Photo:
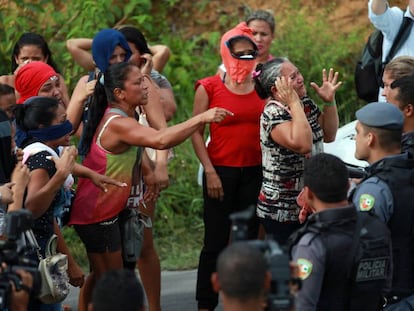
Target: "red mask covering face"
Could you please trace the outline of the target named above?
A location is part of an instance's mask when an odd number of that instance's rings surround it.
[[[227,32],[222,36],[220,48],[220,52],[224,66],[225,66],[227,74],[230,76],[231,80],[241,84],[247,77],[251,75],[256,63],[255,60],[258,50],[253,40],[252,30],[251,30],[244,21],[234,28]],[[235,55],[232,55],[231,46],[232,40],[236,40],[241,38],[246,39],[252,43],[254,52],[252,55],[243,55],[239,56]]]

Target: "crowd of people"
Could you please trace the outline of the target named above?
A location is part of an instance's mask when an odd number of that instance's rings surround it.
[[[247,239],[273,239],[291,258],[292,279],[301,279],[301,285],[289,293],[294,299],[293,311],[334,310],[400,310],[402,304],[414,305],[414,210],[410,204],[414,189],[414,40],[408,40],[384,68],[383,83],[377,102],[367,104],[356,112],[355,158],[369,163],[363,179],[350,180],[346,164],[335,156],[324,153],[323,143],[334,141],[340,123],[335,95],[342,85],[338,71],[322,68],[322,83],[310,82],[311,86],[323,103],[320,107],[309,96],[304,78],[294,61],[276,53],[270,54],[276,25],[272,12],[259,9],[221,36],[220,45],[221,64],[217,72],[196,81],[192,117],[184,122],[168,127],[167,122],[173,118],[177,108],[171,84],[161,73],[169,58],[170,49],[163,45],[149,45],[140,30],[130,25],[98,31],[93,38],[71,38],[66,43],[67,49],[77,64],[90,72],[79,79],[71,94],[58,70],[46,41],[39,33],[24,33],[16,43],[11,58],[12,74],[0,76],[0,235],[6,235],[5,213],[25,208],[34,216],[33,232],[43,256],[50,238],[57,234],[57,251],[67,255],[69,283],[80,288],[78,310],[111,310],[115,309],[161,311],[160,296],[161,280],[160,263],[153,241],[152,222],[159,193],[169,186],[168,161],[173,155],[172,148],[190,137],[202,168],[204,238],[197,273],[196,296],[198,311],[212,311],[218,306],[220,296],[225,310],[265,311],[268,294],[276,289],[270,283],[279,277],[272,274],[263,252],[247,241],[230,244],[231,215],[254,206],[256,211],[247,224]],[[384,0],[369,0],[369,20],[384,33],[383,51],[389,49],[404,16],[414,19],[414,0],[409,0],[406,12],[391,6]],[[121,213],[129,209],[136,210],[145,225],[141,251],[131,262],[123,256],[123,227]],[[62,303],[46,304],[29,295],[32,282],[24,271],[19,271],[23,292],[13,285],[14,294],[22,304],[10,305],[13,310],[62,310]],[[61,232],[65,225],[73,226],[85,247],[90,271],[83,271],[72,256]],[[361,241],[377,236],[371,248]],[[79,145],[73,146],[73,135],[78,137]],[[137,267],[143,286],[134,273]],[[33,262],[40,259],[33,253]]]

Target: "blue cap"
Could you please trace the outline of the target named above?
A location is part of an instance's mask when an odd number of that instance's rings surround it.
[[[357,111],[356,112],[356,116],[357,120],[367,126],[391,130],[402,130],[404,118],[402,113],[397,107],[392,104],[384,102],[374,102],[366,105]]]

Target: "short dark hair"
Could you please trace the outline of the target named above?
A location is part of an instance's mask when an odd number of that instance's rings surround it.
[[[121,269],[119,270],[112,270],[105,273],[97,282],[92,295],[92,303],[94,311],[111,311],[115,310],[130,311],[138,311],[143,309],[144,303],[144,294],[142,286],[140,282],[136,276],[134,271],[125,269]]]
[[[374,127],[369,126],[361,122],[360,123],[365,134],[366,133],[371,132],[375,134],[377,138],[380,148],[386,151],[392,151],[396,149],[401,149],[402,130],[400,129],[395,130],[385,129]]]
[[[14,88],[9,85],[0,83],[0,96],[12,94],[16,93],[15,92]]]
[[[391,87],[392,89],[399,88],[396,98],[399,102],[399,109],[403,109],[410,104],[414,106],[414,73],[413,71],[411,75],[401,77],[401,78],[395,80],[391,83]]]
[[[241,301],[246,301],[253,298],[259,298],[262,294],[263,296],[266,273],[268,270],[268,265],[261,251],[246,242],[237,242],[230,245],[221,252],[218,258],[217,265],[217,270],[218,278],[221,290],[224,294],[230,297],[235,298]]]
[[[331,203],[340,202],[347,199],[349,173],[346,166],[342,160],[333,155],[325,153],[320,153],[305,161],[304,176],[304,185],[308,187],[315,195],[320,200],[327,203]]]

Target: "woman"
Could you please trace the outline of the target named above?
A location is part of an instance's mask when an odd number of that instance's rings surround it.
[[[245,21],[248,27],[252,29],[253,38],[256,45],[258,49],[258,53],[256,57],[256,64],[264,63],[274,57],[270,54],[270,49],[274,39],[275,25],[275,20],[273,16],[269,11],[265,10],[255,10],[248,15]],[[221,77],[226,70],[226,69],[223,63],[219,67],[218,73]]]
[[[143,43],[136,38],[132,37],[128,43],[122,33],[113,29],[104,29],[96,34],[91,43],[92,49],[92,56],[88,52],[82,49],[77,52],[84,54],[83,61],[90,59],[86,56],[93,57],[97,67],[96,73],[104,72],[109,65],[122,62],[129,61],[138,65],[143,72],[151,72],[152,66],[152,57],[147,53],[140,55],[138,50],[146,51]],[[140,259],[140,263],[143,280],[147,293],[150,311],[155,311],[160,310],[160,269],[159,260],[154,247],[152,239],[152,232],[151,228],[146,228],[143,249]],[[165,128],[167,126],[160,95],[167,96],[166,89],[157,89],[149,75],[145,75],[145,82],[148,88],[148,103],[145,107],[145,115],[151,126],[157,129]],[[80,118],[85,101],[94,91],[96,79],[86,83],[88,77],[83,77],[78,83],[72,96],[71,102],[68,111],[68,118],[76,124],[80,123]],[[152,187],[147,183],[158,184],[161,190],[167,188],[169,183],[167,166],[168,150],[157,150],[155,160],[153,173],[156,179],[146,178],[147,186]],[[89,302],[91,293],[87,291],[90,287],[87,282],[81,291],[79,303],[80,308],[88,309],[83,300],[84,295]],[[152,217],[155,205],[149,201],[145,214]],[[124,58],[116,56],[122,51],[126,52]],[[81,154],[85,153],[82,143],[81,145]],[[84,113],[84,122],[86,122],[88,115]],[[130,37],[131,31],[126,31]],[[135,30],[131,33],[135,35]]]
[[[89,167],[103,169],[107,174],[128,185],[125,189],[119,190],[109,186],[106,193],[100,193],[92,188],[88,180],[80,179],[77,190],[77,194],[70,222],[75,228],[86,248],[92,272],[89,285],[92,289],[95,283],[106,270],[121,268],[123,266],[120,241],[120,230],[118,220],[118,214],[126,207],[132,188],[134,192],[140,189],[141,178],[132,179],[132,173],[134,164],[140,165],[142,154],[141,147],[145,146],[157,149],[164,149],[169,148],[182,142],[194,132],[202,123],[222,121],[230,112],[221,108],[215,108],[177,125],[159,131],[139,124],[135,118],[135,110],[138,105],[146,103],[148,95],[143,76],[135,65],[123,62],[118,64],[111,65],[105,73],[104,85],[96,84],[93,98],[90,108],[90,118],[86,128],[85,136],[86,156],[83,163]],[[146,190],[144,197],[142,192],[138,194],[140,198],[139,203],[145,204],[145,200],[154,200],[158,194],[156,188]],[[91,299],[85,295],[85,300]],[[144,157],[144,168],[146,158]]]
[[[260,124],[260,140],[262,152],[263,178],[257,208],[257,214],[267,234],[272,235],[281,245],[285,244],[290,234],[300,226],[298,221],[299,209],[296,199],[303,186],[302,176],[306,157],[323,151],[323,141],[330,142],[334,140],[339,121],[335,101],[335,92],[342,82],[337,82],[338,75],[331,68],[328,75],[324,69],[322,76],[323,83],[321,87],[312,82],[311,84],[324,103],[323,111],[307,96],[307,92],[303,77],[297,67],[286,58],[275,58],[257,67],[255,73],[255,88],[259,96],[264,99],[269,98],[261,117]]]
[[[256,59],[256,63],[264,63],[273,58],[270,52],[271,45],[274,39],[275,25],[275,20],[273,16],[270,11],[264,10],[257,10],[252,12],[247,16],[246,21],[248,27],[252,29],[254,40],[258,48],[258,55]]]
[[[143,75],[150,76],[152,81],[158,86],[157,92],[160,96],[160,100],[166,121],[170,120],[173,116],[176,110],[176,106],[171,85],[167,79],[152,68],[154,59],[143,35],[137,28],[130,26],[123,26],[118,29],[125,37],[129,45],[132,52],[130,62],[138,66]],[[152,226],[144,228],[144,238],[142,250],[137,264],[145,290],[148,302],[149,311],[161,311],[160,299],[161,283],[161,273],[160,262],[153,240],[153,233]],[[154,163],[154,175],[156,183],[164,186],[159,190],[164,190],[168,185],[167,161],[168,155],[167,150],[157,151],[152,150],[150,154],[150,158]],[[146,203],[146,209],[142,212],[149,216],[153,224],[155,213],[156,201]],[[150,104],[142,106],[141,116],[149,111],[149,115],[154,114],[149,108]],[[166,125],[160,123],[153,126],[156,128],[165,127]],[[149,86],[155,85],[151,81],[147,81]],[[151,150],[147,147],[146,151]]]
[[[62,92],[61,99],[65,107],[67,107],[69,100],[68,91],[64,79],[61,75],[52,57],[52,54],[45,39],[39,34],[29,32],[23,34],[16,43],[13,49],[11,60],[11,68],[13,75],[0,76],[0,83],[7,84],[15,88],[15,78],[18,71],[24,64],[35,61],[40,61],[46,63],[54,69]],[[20,96],[17,93],[17,98]],[[24,103],[24,100],[20,101]]]
[[[174,115],[177,109],[171,84],[167,79],[156,70],[154,68],[157,60],[148,46],[145,38],[141,32],[137,28],[130,26],[123,26],[118,29],[125,37],[132,52],[130,60],[140,68],[142,73],[150,76],[152,80],[158,87],[158,91],[161,97],[161,101],[166,121],[170,121]]]
[[[20,93],[20,97],[17,101],[17,104],[22,104],[29,98],[33,96],[42,96],[53,97],[65,107],[61,85],[58,75],[54,69],[46,63],[38,61],[34,61],[21,67],[21,68],[17,73],[15,79],[15,90]]]
[[[111,29],[103,29],[96,34],[92,40],[89,39],[92,49],[92,56],[89,52],[82,50],[74,54],[75,59],[82,59],[91,63],[93,68],[89,75],[86,75],[80,78],[73,92],[68,108],[67,107],[68,118],[72,123],[74,127],[74,131],[77,132],[80,125],[87,121],[88,117],[88,100],[92,94],[93,94],[99,73],[105,73],[106,69],[112,64],[128,61],[131,55],[131,51],[123,35],[118,31]],[[81,140],[80,147],[80,153],[82,156],[84,152]]]
[[[227,109],[234,112],[234,117],[230,118],[219,124],[210,124],[210,129],[211,140],[207,147],[204,142],[204,126],[200,127],[191,138],[196,154],[204,168],[203,180],[204,214],[205,236],[198,269],[197,290],[196,295],[199,310],[213,310],[218,302],[218,295],[213,291],[210,280],[211,273],[214,271],[218,254],[225,248],[229,241],[230,227],[229,215],[234,212],[244,210],[248,207],[256,204],[262,178],[261,169],[261,157],[259,137],[259,122],[264,103],[256,94],[251,74],[255,66],[257,53],[257,47],[254,42],[251,29],[243,22],[224,34],[221,39],[220,50],[221,58],[227,70],[222,79],[219,74],[196,81],[193,114],[197,115],[210,108],[222,105]],[[254,216],[249,227],[249,238],[257,238],[258,219]]]
[[[64,241],[54,216],[54,210],[57,203],[61,201],[62,189],[65,184],[69,185],[73,180],[70,176],[75,164],[76,149],[72,147],[64,148],[59,158],[58,146],[69,146],[72,129],[70,122],[66,120],[65,108],[56,99],[49,97],[32,97],[23,105],[19,105],[16,109],[16,124],[24,134],[21,146],[26,154],[26,164],[30,170],[30,180],[27,186],[27,191],[24,206],[32,212],[35,219],[33,231],[40,247],[42,255],[45,256],[45,248],[48,241],[54,233],[58,236],[57,250],[68,255],[69,266],[68,271],[71,284],[75,286],[83,286],[83,273],[72,257]],[[37,300],[30,309],[37,310],[56,310],[60,309],[60,304],[44,306]]]

